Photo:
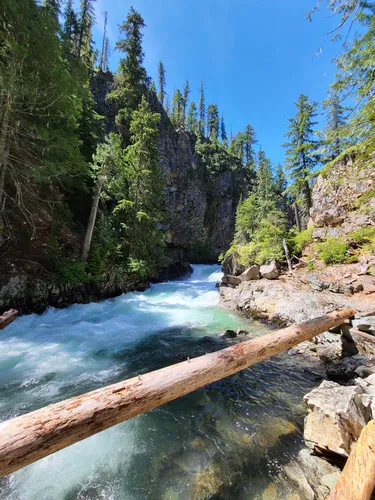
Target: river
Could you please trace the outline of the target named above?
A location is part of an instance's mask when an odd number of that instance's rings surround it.
[[[293,489],[285,480],[274,481],[283,464],[294,458],[303,445],[302,432],[305,410],[302,397],[317,383],[297,357],[284,354],[107,430],[44,459],[0,480],[0,499],[43,500],[104,499],[128,500],[159,499],[171,500],[211,498],[234,499],[264,498],[264,494],[286,499]],[[5,420],[70,397],[146,372],[225,347],[218,334],[227,329],[245,328],[257,336],[269,331],[265,325],[238,317],[218,306],[219,296],[215,285],[221,275],[219,266],[195,265],[193,275],[188,279],[152,285],[147,291],[130,293],[99,303],[72,306],[63,310],[51,308],[41,315],[28,315],[20,317],[0,334],[0,419]]]

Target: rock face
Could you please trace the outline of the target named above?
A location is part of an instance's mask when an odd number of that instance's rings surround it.
[[[160,163],[164,180],[164,189],[166,221],[164,228],[167,236],[168,254],[175,260],[186,260],[197,262],[216,260],[219,254],[227,249],[228,244],[232,239],[234,230],[235,212],[241,191],[242,173],[235,173],[232,157],[228,157],[218,168],[208,170],[202,163],[195,150],[196,137],[182,129],[175,129],[155,94],[150,92],[148,99],[154,111],[160,113],[160,136],[159,141]],[[92,85],[97,102],[97,111],[105,117],[105,123],[108,131],[114,130],[114,120],[116,113],[116,106],[107,102],[106,97],[113,84],[113,76],[110,72],[100,73],[93,78]]]
[[[313,237],[317,239],[324,239],[328,236],[336,237],[345,235],[361,227],[373,224],[375,217],[375,194],[374,190],[375,180],[375,171],[373,166],[362,166],[358,164],[354,164],[352,159],[348,157],[335,164],[326,175],[319,175],[313,186],[312,195],[313,207],[310,212],[311,222],[314,226]]]
[[[259,266],[255,265],[253,265],[245,270],[240,276],[241,282],[248,281],[259,280],[260,278],[260,270]]]
[[[358,438],[362,430],[366,425],[371,417],[370,404],[365,405],[363,398],[364,393],[362,388],[358,386],[341,386],[335,382],[323,381],[321,385],[306,395],[304,399],[308,409],[308,414],[305,420],[304,438],[308,447],[322,453],[332,452],[345,457],[349,456],[353,444]]]

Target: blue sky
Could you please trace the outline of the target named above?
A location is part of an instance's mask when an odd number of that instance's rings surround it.
[[[304,16],[313,6],[315,0],[184,0],[96,0],[97,25],[94,30],[95,41],[100,49],[103,29],[103,12],[108,10],[109,39],[112,51],[110,62],[111,70],[116,69],[119,55],[113,48],[119,34],[118,25],[125,19],[131,4],[141,13],[147,26],[144,31],[145,65],[150,76],[157,82],[157,64],[161,59],[166,67],[167,89],[171,97],[175,87],[182,88],[187,77],[190,81],[191,99],[198,101],[199,80],[204,80],[206,95],[206,105],[211,102],[218,104],[220,112],[224,114],[228,133],[242,131],[248,122],[256,128],[259,143],[273,162],[282,162],[284,157],[282,144],[288,123],[288,118],[294,115],[296,102],[300,93],[305,93],[317,101],[323,101],[335,73],[333,59],[341,49],[340,45],[331,43],[327,34],[339,21],[324,9],[309,22]]]

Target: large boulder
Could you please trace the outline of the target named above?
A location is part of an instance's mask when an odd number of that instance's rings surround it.
[[[352,321],[353,327],[357,328],[358,330],[363,331],[369,333],[375,334],[375,315],[369,315],[371,316],[366,316],[358,318],[353,319]]]
[[[362,388],[358,386],[341,386],[335,382],[323,381],[322,384],[304,397],[305,402],[308,408],[308,414],[305,420],[304,437],[307,446],[317,452],[324,453],[331,452],[345,457],[349,456],[353,443],[357,440],[362,430],[368,422],[371,416],[371,411],[368,405],[364,406],[363,397],[364,393]]]
[[[268,264],[262,265],[260,268],[260,273],[262,277],[271,280],[276,279],[278,278],[280,274],[278,266],[276,262],[277,261],[273,261]]]
[[[221,284],[222,285],[227,286],[234,287],[238,286],[241,282],[241,278],[237,276],[229,275],[225,275],[222,277]]]
[[[240,276],[241,282],[248,281],[259,280],[260,278],[260,269],[258,265],[253,265],[246,269]]]

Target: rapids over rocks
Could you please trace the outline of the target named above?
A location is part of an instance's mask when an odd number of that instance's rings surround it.
[[[302,397],[318,383],[294,357],[284,354],[91,437],[0,480],[0,498],[30,500],[114,499],[119,500],[168,499],[173,500],[213,498],[234,499],[264,498],[264,493],[273,491],[273,479],[282,469],[282,465],[294,457],[302,447],[302,429],[305,410]],[[261,324],[240,318],[219,307],[219,295],[215,285],[221,276],[219,266],[195,265],[193,275],[187,279],[153,285],[143,293],[129,293],[111,300],[85,305],[74,305],[64,310],[50,309],[41,315],[22,316],[0,334],[0,419],[5,420],[70,397],[128,378],[228,346],[218,335],[222,330],[244,328],[254,335],[262,335],[269,329]],[[285,499],[293,490],[285,482]]]

